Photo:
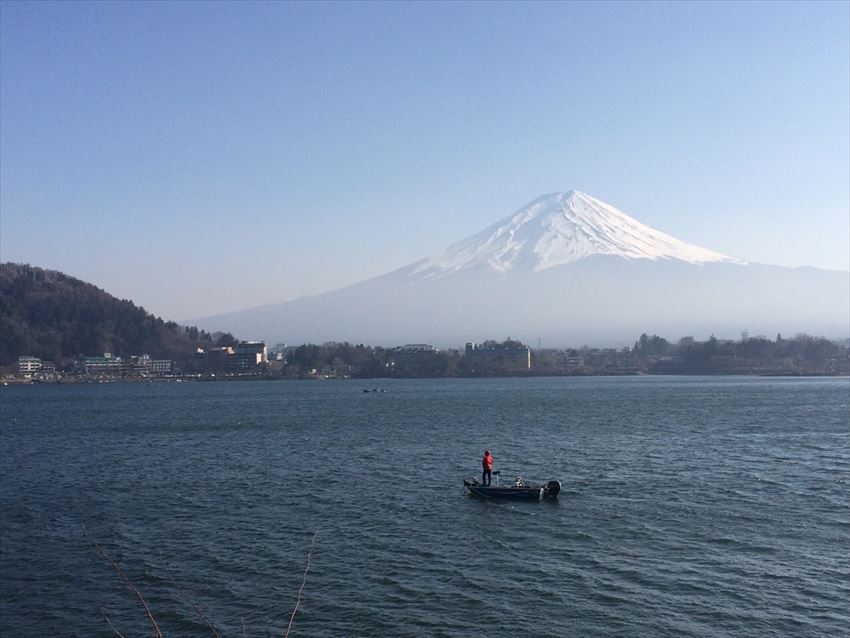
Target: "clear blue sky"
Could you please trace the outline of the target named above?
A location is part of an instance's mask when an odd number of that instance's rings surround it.
[[[830,3],[247,3],[56,3],[3,1],[0,12],[0,258],[62,270],[174,320],[201,316],[333,289],[405,265],[482,229],[543,193],[579,189],[612,204],[641,221],[687,241],[756,262],[849,270],[850,262],[850,3]]]

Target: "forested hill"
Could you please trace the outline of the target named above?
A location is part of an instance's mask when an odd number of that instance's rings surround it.
[[[62,365],[77,357],[97,355],[106,352],[122,355],[150,354],[153,358],[188,359],[199,345],[210,344],[211,335],[193,328],[186,328],[154,316],[127,300],[120,300],[95,286],[59,272],[13,263],[2,263],[0,267],[0,365],[10,365],[21,355],[30,355]]]

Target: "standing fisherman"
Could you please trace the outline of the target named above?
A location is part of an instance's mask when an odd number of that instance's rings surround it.
[[[482,466],[483,470],[482,475],[482,485],[487,485],[488,487],[491,483],[491,478],[493,465],[494,461],[492,456],[489,450],[486,450],[482,459]]]

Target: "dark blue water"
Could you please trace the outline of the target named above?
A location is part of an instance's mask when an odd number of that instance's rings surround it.
[[[841,379],[649,378],[382,381],[386,393],[364,394],[362,382],[197,383],[0,388],[0,629],[3,636],[115,636],[104,615],[126,636],[152,636],[144,611],[130,590],[82,534],[82,523],[146,597],[165,636],[212,636],[193,606],[224,636],[283,636],[293,609],[314,533],[315,546],[292,636],[847,636],[850,628],[850,380]],[[460,488],[463,478],[477,473],[483,448],[493,449],[497,469],[538,481],[559,478],[565,487],[559,503],[502,504],[469,499]]]

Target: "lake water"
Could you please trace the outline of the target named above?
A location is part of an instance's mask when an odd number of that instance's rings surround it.
[[[0,387],[0,632],[4,636],[115,636],[104,615],[126,637],[152,635],[143,607],[83,534],[82,524],[142,592],[166,636],[212,636],[195,606],[223,636],[283,636],[296,600],[315,533],[310,565],[291,636],[546,636],[847,636],[850,621],[850,379],[606,378],[141,384]],[[482,449],[490,447],[504,476],[563,482],[559,502],[509,504],[471,499],[462,491],[462,478],[478,475]]]

